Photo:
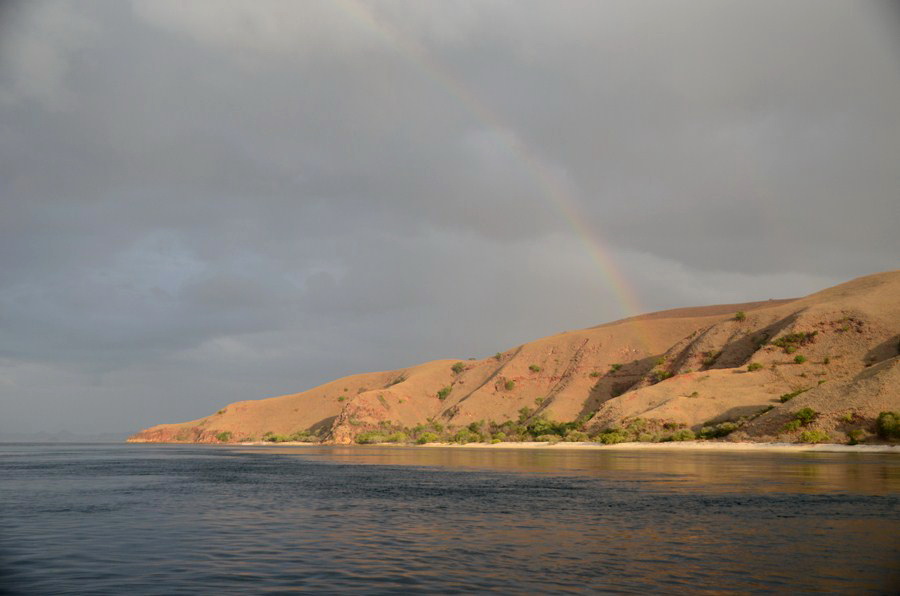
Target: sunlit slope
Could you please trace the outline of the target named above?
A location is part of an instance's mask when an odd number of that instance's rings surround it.
[[[540,339],[482,360],[441,360],[393,371],[354,375],[296,394],[232,404],[205,418],[178,424],[159,425],[140,432],[129,440],[156,442],[212,442],[262,439],[266,433],[299,437],[310,434],[339,443],[351,442],[360,433],[380,427],[412,427],[432,420],[452,429],[480,420],[500,422],[541,417],[562,421],[579,420],[588,432],[624,424],[636,418],[699,429],[704,423],[751,418],[734,438],[793,440],[781,429],[799,407],[809,406],[821,413],[817,424],[840,434],[847,416],[872,421],[879,411],[900,408],[897,358],[900,328],[900,271],[868,276],[798,299],[680,309],[659,312]],[[803,390],[796,398],[783,404],[779,396]]]

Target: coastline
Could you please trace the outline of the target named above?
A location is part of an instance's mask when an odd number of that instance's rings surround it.
[[[346,445],[294,442],[273,443],[269,442],[253,442],[226,444],[240,446],[299,447],[337,446],[342,447],[412,447],[468,449],[525,449],[550,450],[677,451],[746,452],[775,452],[794,453],[803,452],[826,453],[891,453],[900,455],[900,445],[864,445],[773,443],[684,441],[663,443],[629,442],[608,445],[595,442],[561,442],[555,443],[529,442],[473,443],[462,444],[448,443],[429,443],[421,445],[390,443],[378,443],[366,445]]]

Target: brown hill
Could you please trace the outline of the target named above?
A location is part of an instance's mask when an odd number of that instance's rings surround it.
[[[879,411],[900,409],[900,270],[860,278],[799,299],[680,309],[658,312],[541,339],[479,361],[441,360],[392,371],[349,376],[297,394],[231,404],[211,416],[183,423],[160,425],[141,431],[128,440],[134,442],[213,442],[296,439],[349,443],[360,437],[401,432],[412,438],[429,430],[445,436],[472,424],[472,437],[490,440],[490,430],[521,439],[550,421],[575,421],[552,431],[560,434],[580,430],[590,433],[622,427],[643,440],[656,440],[679,429],[700,430],[722,422],[732,422],[730,439],[796,441],[804,431],[822,431],[833,441],[872,436]],[[790,424],[801,407],[815,411],[814,420]]]

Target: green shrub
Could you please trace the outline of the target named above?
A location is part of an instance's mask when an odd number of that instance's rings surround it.
[[[565,435],[564,440],[568,442],[583,442],[588,441],[588,436],[586,432],[575,430],[569,430]]]
[[[358,434],[355,439],[358,444],[372,444],[385,442],[385,436],[381,432],[377,431],[368,431]]]
[[[738,429],[738,424],[729,421],[710,426],[704,426],[699,433],[699,437],[703,439],[711,439],[723,437]]]
[[[734,320],[740,322],[742,322],[746,320],[746,315],[744,311],[738,311],[734,316]]]
[[[436,442],[439,438],[438,435],[432,432],[424,432],[419,436],[417,440],[417,444],[423,444]]]
[[[708,351],[703,353],[702,364],[707,367],[713,365],[721,355],[722,351]]]
[[[499,352],[497,352],[494,356],[495,360],[499,361],[500,360],[502,359],[502,354]]]
[[[809,407],[805,407],[797,411],[794,415],[794,419],[800,422],[803,426],[807,426],[815,420],[819,413]]]
[[[626,429],[628,433],[632,434],[636,434],[645,428],[647,423],[644,419],[640,418],[636,418],[628,424]]]
[[[755,418],[770,411],[774,409],[776,407],[773,405],[768,405],[761,409],[757,412],[751,416],[751,419]]]
[[[850,445],[855,445],[864,440],[866,434],[864,430],[860,429],[852,429],[847,433],[849,438],[848,443]]]
[[[807,359],[805,356],[797,354],[799,355],[795,356],[794,361],[797,364],[801,364],[806,363]]]
[[[772,344],[777,346],[783,348],[785,352],[789,354],[797,350],[797,348],[814,342],[817,334],[817,330],[812,332],[797,332],[785,335],[773,341]]]
[[[539,416],[530,422],[527,426],[528,433],[534,436],[538,436],[548,434],[558,434],[558,425],[542,416]]]
[[[301,430],[297,431],[290,436],[290,440],[296,442],[318,442],[318,437],[313,433],[309,430]]]
[[[526,406],[519,410],[519,417],[518,419],[519,423],[523,423],[530,418],[534,411],[532,408]]]
[[[546,434],[537,436],[534,440],[538,442],[543,442],[556,443],[560,441],[561,437],[555,434]]]
[[[900,412],[892,411],[884,411],[878,414],[876,422],[876,427],[878,436],[885,440],[900,439]]]
[[[276,434],[270,431],[265,433],[262,439],[263,441],[276,443],[285,442],[289,441],[289,437],[282,435]]]
[[[492,443],[496,443],[503,442],[507,440],[507,436],[506,433],[502,432],[497,432],[492,435]]]
[[[337,401],[340,402],[346,401],[348,398],[346,395],[342,395],[337,398]]]
[[[801,426],[801,422],[798,420],[791,420],[783,426],[782,430],[786,432],[791,432],[797,430]]]
[[[656,358],[654,362],[654,366],[659,366],[663,365],[666,361],[666,360],[665,356],[661,356],[657,358]]]
[[[408,436],[405,432],[397,431],[385,437],[385,442],[392,443],[405,443],[409,441]]]
[[[803,388],[781,395],[778,399],[783,403],[789,401],[795,397],[809,390],[811,388]]]
[[[536,373],[541,371],[542,369],[541,367],[535,364],[531,364],[528,368],[529,368],[529,370]]]
[[[535,403],[539,408],[544,402],[545,398],[541,397],[537,397],[539,398],[535,398]]]
[[[621,430],[616,429],[614,430],[607,430],[599,436],[599,440],[604,444],[616,444],[629,441],[629,436]]]
[[[696,437],[694,433],[689,429],[682,429],[675,432],[671,437],[671,441],[685,441],[694,440]]]
[[[232,433],[229,431],[224,431],[216,434],[216,439],[220,442],[229,442],[232,437]]]
[[[614,373],[618,371],[622,368],[623,364],[615,363],[617,364],[612,364],[610,368],[610,373]]]
[[[458,374],[464,371],[465,369],[465,364],[462,362],[455,362],[451,367],[451,371],[452,369],[453,373]]]
[[[443,400],[447,398],[451,392],[452,391],[452,387],[450,386],[446,386],[437,391],[437,397],[441,400]]]
[[[601,375],[602,374],[598,371],[592,371],[589,375],[589,377],[594,378],[600,377]]]
[[[752,372],[757,371],[763,369],[763,365],[761,363],[755,362],[751,362],[748,366],[747,368],[748,372]]]
[[[506,380],[504,384],[504,388],[508,391],[510,391],[514,389],[516,385],[515,381],[510,379],[511,380]]]
[[[451,442],[462,444],[477,442],[481,440],[481,436],[472,432],[467,428],[465,428],[460,430],[451,438]]]
[[[827,356],[823,358],[822,364],[825,365],[829,365],[831,361],[830,357]]]
[[[820,443],[829,440],[829,435],[823,431],[815,429],[811,429],[802,432],[799,437],[800,441],[804,443]]]
[[[670,378],[675,375],[671,372],[658,370],[653,370],[650,375],[650,379],[655,383],[658,383]]]

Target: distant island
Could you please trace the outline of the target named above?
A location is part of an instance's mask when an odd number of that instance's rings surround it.
[[[138,443],[216,443],[289,442],[342,444],[409,443],[597,442],[601,443],[706,441],[873,444],[900,441],[900,270],[863,277],[801,298],[661,311],[540,339],[480,360],[439,360],[399,370],[352,375],[297,394],[233,403],[202,419],[144,429],[127,440]]]

